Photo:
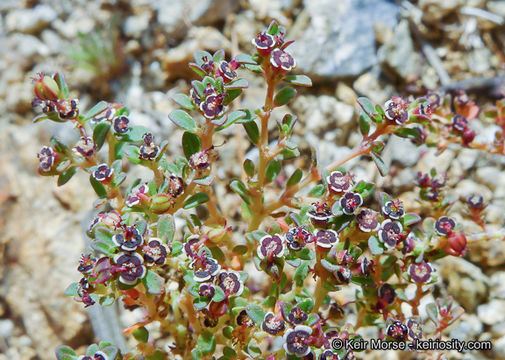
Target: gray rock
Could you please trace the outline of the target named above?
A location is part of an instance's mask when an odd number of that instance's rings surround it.
[[[22,7],[22,2],[18,0],[4,0],[0,1],[0,11],[6,11],[16,9]]]
[[[410,167],[415,165],[418,161],[421,154],[424,149],[421,147],[414,145],[410,140],[402,138],[396,136],[392,136],[388,141],[387,145],[383,153],[383,159],[389,167],[391,163],[395,162],[399,163],[402,167]]]
[[[374,103],[382,105],[390,98],[391,94],[395,93],[396,91],[391,84],[383,82],[379,79],[380,75],[380,68],[377,64],[372,70],[363,74],[356,79],[353,84],[353,88],[359,95],[368,97]]]
[[[62,50],[62,40],[55,31],[47,29],[43,30],[41,34],[41,38],[43,42],[48,48],[50,52],[50,53],[55,54],[60,53]]]
[[[487,7],[490,11],[503,17],[505,17],[505,2],[504,2],[501,0],[497,0],[493,1],[488,1],[487,3]]]
[[[392,1],[382,0],[304,0],[305,10],[297,19],[290,37],[297,40],[292,49],[293,54],[297,60],[299,69],[316,77],[325,78],[332,78],[358,75],[378,62],[375,46],[374,22],[379,21],[393,28],[397,21],[398,7]]]
[[[490,293],[490,297],[492,298],[503,299],[505,300],[505,272],[502,271],[500,272],[493,273],[490,277],[491,288]]]
[[[473,311],[483,300],[487,298],[489,281],[480,268],[461,258],[453,257],[447,257],[439,261],[441,277],[448,283],[447,287],[448,291],[455,299],[459,303],[464,307],[466,311]]]
[[[499,357],[500,358],[505,358],[505,336],[503,336],[493,342],[493,348],[494,354],[498,360]]]
[[[47,5],[38,5],[33,8],[29,9],[16,10],[7,14],[6,19],[6,28],[8,32],[14,32],[14,31],[31,34],[36,33],[44,28],[54,20],[56,19],[57,15],[56,11]]]
[[[410,77],[419,77],[421,70],[420,64],[422,59],[420,55],[415,52],[414,45],[411,37],[408,20],[402,20],[395,28],[392,38],[378,50],[378,55],[382,67],[385,73],[388,73],[405,81]]]
[[[256,14],[258,19],[277,19],[280,23],[285,24],[289,21],[283,11],[284,10],[292,6],[293,1],[277,0],[249,0],[249,3],[252,9]]]
[[[468,149],[464,148],[459,151],[456,161],[461,169],[466,171],[467,170],[468,170],[474,166],[479,156],[479,152],[472,149]]]
[[[227,15],[233,12],[239,4],[236,0],[159,0],[152,4],[153,9],[157,11],[157,17],[158,23],[162,25],[163,30],[170,36],[180,38],[184,36],[188,30],[190,24],[199,25],[209,25],[221,20],[225,19]]]
[[[450,329],[450,339],[457,339],[461,341],[465,341],[474,340],[483,330],[483,326],[480,320],[475,314],[471,314],[465,313],[460,320],[455,323]]]
[[[128,36],[136,38],[140,38],[143,32],[148,29],[151,16],[151,14],[148,10],[139,15],[131,16],[126,19],[123,26],[123,30],[126,36]]]
[[[213,52],[219,49],[223,49],[228,50],[231,46],[229,41],[217,29],[210,27],[193,27],[189,31],[185,41],[176,47],[171,49],[161,56],[162,69],[166,72],[167,80],[170,80],[176,77],[184,77],[193,76],[193,72],[187,66],[188,62],[193,60],[193,54],[198,50],[206,49],[207,50]]]
[[[11,336],[14,328],[14,324],[11,320],[7,319],[3,319],[5,320],[0,320],[0,338],[6,338]]]
[[[505,300],[493,299],[489,303],[483,304],[477,307],[477,311],[479,318],[484,324],[489,325],[493,325],[505,322]]]
[[[70,17],[64,21],[60,18],[56,19],[51,26],[56,30],[57,30],[59,34],[68,39],[75,39],[78,35],[78,33],[90,33],[95,27],[95,20],[82,10],[76,9],[76,11],[71,13]]]
[[[476,177],[478,181],[489,186],[492,190],[505,185],[505,173],[500,169],[494,166],[487,166],[485,167],[481,167],[477,169],[476,173]]]
[[[342,132],[342,128],[347,128],[353,119],[354,113],[354,109],[351,105],[338,101],[334,97],[325,95],[317,96],[298,96],[292,106],[305,126],[306,130],[323,134],[327,134],[329,130]]]
[[[31,35],[19,34],[15,34],[10,36],[8,40],[10,44],[15,49],[17,53],[24,61],[29,61],[26,59],[30,59],[30,61],[34,61],[32,58],[37,55],[46,56],[50,54],[49,48],[36,37]]]

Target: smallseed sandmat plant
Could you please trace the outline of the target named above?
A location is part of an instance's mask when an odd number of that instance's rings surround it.
[[[308,76],[290,74],[297,64],[287,49],[292,42],[285,40],[285,29],[274,22],[253,40],[255,55],[242,54],[227,62],[224,51],[195,53],[195,62],[188,65],[200,79],[192,81],[189,94],[176,94],[172,99],[182,108],[169,114],[169,119],[184,131],[181,141],[184,157],[171,158],[165,153],[169,139],[160,139],[146,128],[132,124],[126,106],[101,101],[86,112],[80,110],[77,99],[72,99],[62,74],[40,75],[34,80],[35,105],[41,112],[34,121],[71,122],[81,138],[70,146],[54,137],[39,153],[39,174],[57,177],[58,185],[66,184],[78,170],[86,172],[98,198],[95,203],[99,213],[89,227],[92,251],[82,255],[77,268],[83,278],[65,291],[86,306],[122,303],[126,309],[142,308],[143,320],[123,330],[139,342],[134,352],[121,354],[115,345],[103,342],[89,346],[85,354],[80,355],[65,345],[55,351],[59,360],[168,359],[354,359],[358,352],[335,343],[360,340],[359,329],[365,326],[376,327],[380,340],[411,345],[422,339],[441,339],[442,331],[456,321],[464,311],[450,298],[440,298],[427,306],[427,318],[420,317],[420,301],[432,292],[437,275],[432,262],[445,256],[464,256],[475,236],[466,232],[451,216],[453,205],[462,200],[454,197],[445,175],[435,172],[419,173],[416,183],[422,216],[409,211],[408,204],[383,192],[366,179],[359,179],[346,169],[347,161],[360,156],[371,157],[383,177],[389,172],[381,158],[387,136],[397,136],[444,150],[450,143],[498,154],[504,154],[503,130],[491,144],[475,143],[471,123],[480,110],[464,93],[448,94],[430,93],[418,99],[394,97],[381,106],[359,97],[361,142],[348,156],[322,168],[314,151],[306,169],[285,168],[301,155],[291,136],[298,119],[292,114],[273,119],[272,110],[290,102],[296,94],[295,86],[312,86]],[[257,149],[257,161],[247,159],[241,163],[242,178],[229,179],[226,188],[242,205],[234,214],[225,213],[216,192],[215,170],[220,164],[220,151],[227,151],[227,144],[215,144],[213,135],[231,126],[244,128],[251,145]],[[245,70],[261,75],[267,85],[264,104],[255,109],[238,109],[237,99],[249,84],[238,75]],[[466,217],[486,231],[484,199],[479,194],[466,199]],[[500,102],[488,114],[505,131],[505,102]],[[147,167],[153,175],[144,179],[128,177],[124,170],[133,166]],[[347,303],[339,302],[338,292],[353,285],[355,298]],[[252,265],[265,281],[261,284],[250,275]],[[268,135],[270,122],[276,122],[275,139]],[[442,359],[442,354],[428,350],[423,356]],[[176,231],[174,217],[180,218],[186,224]],[[425,333],[422,327],[430,321],[433,332]]]

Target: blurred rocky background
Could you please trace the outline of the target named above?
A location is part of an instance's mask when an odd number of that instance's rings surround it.
[[[305,148],[315,144],[324,164],[344,155],[359,141],[356,98],[365,95],[380,105],[393,95],[422,95],[429,89],[465,89],[484,109],[502,95],[505,72],[505,0],[429,0],[407,1],[371,0],[68,0],[0,0],[0,209],[0,359],[52,359],[56,345],[65,344],[79,348],[95,340],[87,311],[62,294],[68,284],[79,279],[76,265],[85,245],[81,230],[88,225],[94,196],[85,175],[81,173],[65,186],[57,188],[55,179],[38,176],[36,154],[54,132],[67,143],[76,140],[73,128],[49,123],[32,125],[31,78],[39,72],[63,71],[82,108],[90,107],[99,99],[120,101],[130,108],[132,122],[151,128],[158,139],[173,138],[168,153],[180,155],[179,135],[166,116],[175,106],[169,99],[170,94],[188,89],[188,82],[193,78],[186,65],[196,49],[216,50],[224,48],[229,56],[253,50],[250,40],[274,18],[288,27],[288,37],[297,40],[291,50],[297,60],[297,71],[313,77],[314,87],[303,91],[289,109],[300,117],[296,135]],[[489,203],[487,214],[490,233],[498,234],[493,240],[472,245],[472,251],[464,258],[451,258],[437,263],[440,279],[436,294],[452,294],[467,311],[461,320],[446,331],[446,336],[463,340],[493,340],[493,352],[448,355],[452,359],[505,359],[505,245],[502,230],[505,218],[505,157],[450,146],[439,158],[432,149],[415,147],[406,141],[393,138],[388,141],[386,160],[390,165],[390,176],[382,179],[368,159],[355,160],[351,165],[358,178],[374,180],[405,201],[409,210],[417,207],[413,184],[417,171],[429,171],[432,167],[447,173],[457,195],[482,194]],[[259,80],[249,75],[251,86],[241,100],[243,106],[259,106],[265,93]],[[478,134],[477,141],[488,142],[493,139],[497,126],[481,115],[471,124]],[[242,152],[249,151],[242,129],[225,133],[226,147]],[[240,170],[239,164],[224,160],[218,175],[223,181]],[[368,359],[399,359],[400,353],[380,353],[365,354]],[[236,198],[224,196],[225,206],[234,207]],[[224,158],[235,150],[222,153]],[[132,318],[124,317],[125,326]]]

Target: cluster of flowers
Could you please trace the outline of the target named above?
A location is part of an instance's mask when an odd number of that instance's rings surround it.
[[[289,85],[277,91],[279,83],[310,87],[311,80],[305,75],[287,75],[297,63],[286,49],[293,42],[285,40],[286,29],[274,22],[251,41],[257,53],[252,56],[242,54],[227,62],[223,50],[213,53],[198,51],[190,67],[201,79],[192,81],[189,95],[177,94],[172,99],[183,108],[170,113],[169,118],[184,131],[182,146],[185,157],[170,163],[164,155],[168,140],[156,143],[153,134],[144,128],[131,125],[127,109],[117,104],[101,102],[83,115],[79,113],[77,100],[71,100],[63,77],[42,75],[35,79],[35,105],[41,107],[43,113],[35,120],[72,121],[81,136],[71,150],[54,138],[39,154],[39,172],[44,175],[59,175],[58,184],[64,184],[80,167],[90,175],[90,182],[98,196],[97,207],[107,203],[111,206],[95,218],[89,229],[94,253],[82,256],[77,270],[84,276],[68,293],[89,307],[95,303],[108,304],[122,296],[126,308],[146,307],[146,319],[128,328],[143,345],[137,348],[150,360],[155,348],[144,325],[160,320],[161,328],[174,335],[175,345],[166,351],[198,358],[215,353],[217,342],[225,360],[236,357],[239,350],[256,358],[262,356],[257,342],[263,339],[276,347],[275,353],[262,358],[273,360],[280,354],[289,358],[354,360],[354,351],[332,349],[332,341],[359,339],[350,323],[335,329],[335,314],[343,310],[328,293],[352,282],[359,286],[355,301],[360,326],[382,324],[380,335],[394,341],[413,341],[423,338],[421,320],[415,317],[406,319],[401,309],[405,302],[415,308],[425,294],[426,285],[437,281],[432,261],[445,255],[462,256],[466,250],[466,238],[449,214],[451,202],[445,194],[446,178],[433,172],[418,175],[417,184],[434,218],[424,219],[406,211],[402,201],[381,192],[377,211],[366,207],[375,184],[355,180],[355,176],[342,170],[338,162],[324,170],[315,165],[307,175],[299,168],[287,181],[285,190],[276,202],[266,202],[265,189],[282,171],[282,161],[300,155],[296,145],[290,138],[297,117],[288,114],[278,122],[279,136],[275,149],[269,147],[268,122],[274,108],[288,103],[297,92]],[[474,148],[475,133],[468,125],[479,111],[463,92],[452,97],[430,94],[418,99],[391,98],[381,108],[360,97],[362,142],[347,160],[363,154],[372,156],[383,176],[388,170],[380,157],[385,144],[379,137],[392,134],[444,149],[451,142]],[[243,162],[248,184],[234,178],[229,187],[242,198],[242,214],[245,221],[251,219],[244,243],[235,244],[229,215],[217,204],[213,186],[212,165],[219,157],[211,136],[234,123],[241,123],[259,152],[259,164],[249,160]],[[239,66],[262,74],[268,84],[265,105],[255,111],[243,109],[231,111],[229,105],[248,85],[237,73]],[[125,192],[120,186],[127,176],[121,171],[124,159],[153,171],[153,181],[133,180]],[[81,358],[66,347],[60,352],[65,360],[110,360],[116,357],[107,345],[91,347]],[[250,262],[273,279],[268,289],[247,283],[246,265]],[[468,198],[468,215],[483,227],[483,197]],[[439,331],[449,324],[452,309],[439,308],[432,319]],[[185,240],[177,241],[174,217],[177,211],[186,221]],[[169,261],[175,289],[157,272]],[[209,218],[183,212],[207,203]],[[304,199],[300,191],[321,178],[323,183],[315,186]],[[405,289],[409,284],[418,288],[413,299],[406,296]],[[105,142],[109,149],[107,160],[100,160],[99,152]],[[314,293],[304,286],[311,276],[317,281]],[[264,230],[259,230],[268,216],[276,219]],[[294,268],[294,275],[284,269],[286,263]]]
[[[147,227],[139,225],[126,225],[121,216],[116,210],[111,212],[98,214],[91,225],[90,232],[96,232],[99,228],[101,233],[110,234],[110,244],[112,249],[110,257],[106,255],[96,258],[90,254],[82,256],[77,270],[84,276],[79,283],[77,291],[77,300],[83,302],[87,307],[95,303],[91,295],[98,284],[109,285],[114,280],[126,286],[133,286],[146,276],[148,267],[165,265],[168,249],[161,239],[148,236]]]
[[[218,318],[226,313],[230,297],[236,297],[243,294],[245,277],[236,271],[223,269],[216,259],[214,259],[205,244],[209,237],[205,236],[190,235],[184,245],[184,251],[189,261],[188,268],[195,283],[192,290],[194,295],[199,297],[204,300],[204,305],[199,308],[205,315],[206,323],[209,326],[215,326]],[[247,316],[242,314],[240,322],[246,323]]]
[[[274,25],[270,26],[267,30],[260,33],[257,37],[252,40],[252,44],[256,47],[258,54],[265,58],[269,59],[270,63],[276,71],[285,72],[291,71],[296,65],[295,59],[287,52],[284,50],[294,41],[289,41],[285,42],[286,29],[281,26]]]

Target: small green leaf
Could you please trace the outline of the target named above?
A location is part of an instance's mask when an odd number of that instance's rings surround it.
[[[238,89],[243,89],[248,88],[249,84],[247,80],[242,78],[240,78],[238,79],[233,81],[225,85],[225,89],[227,90]]]
[[[378,169],[381,176],[385,176],[388,174],[388,170],[386,165],[380,156],[375,154],[376,153],[371,152],[370,154],[376,165]]]
[[[354,188],[353,191],[362,195],[363,198],[365,198],[372,194],[375,188],[375,186],[373,183],[369,183],[364,181],[360,181]]]
[[[271,35],[276,35],[279,29],[278,23],[274,20],[272,20],[267,29],[267,33]]]
[[[224,59],[225,55],[225,51],[223,49],[219,49],[221,50],[218,50],[214,53],[213,58],[214,63],[219,64]]]
[[[272,160],[268,162],[266,169],[266,179],[269,181],[273,181],[279,174],[282,168],[280,161],[276,160]]]
[[[226,91],[224,100],[223,101],[223,105],[225,106],[229,105],[232,101],[242,94],[242,89],[230,89]]]
[[[254,175],[255,169],[255,165],[253,161],[249,159],[246,159],[243,164],[244,171],[245,171],[248,176],[253,177]]]
[[[283,88],[275,95],[274,100],[275,106],[280,106],[284,105],[288,103],[293,99],[297,92],[294,88],[288,86]]]
[[[358,103],[366,114],[371,118],[373,118],[373,116],[375,113],[375,108],[372,102],[368,98],[364,97],[359,97],[357,100]]]
[[[174,122],[177,126],[183,129],[192,133],[195,133],[197,129],[197,125],[196,123],[190,115],[183,110],[173,110],[169,115],[170,120]]]
[[[382,152],[385,146],[385,143],[382,141],[374,141],[372,144],[371,148],[372,152],[376,154],[376,155],[380,155]]]
[[[295,85],[307,87],[311,87],[312,86],[312,82],[310,78],[308,76],[304,75],[287,75],[289,76],[285,76],[284,80],[289,83]]]
[[[372,255],[381,255],[384,251],[383,245],[380,242],[373,234],[368,240],[368,246]]]
[[[299,168],[295,170],[288,180],[286,186],[288,187],[293,186],[299,183],[303,175],[303,171]]]
[[[256,65],[257,63],[250,55],[246,54],[240,54],[235,57],[235,61],[241,64],[245,64]]]
[[[73,349],[67,346],[60,346],[56,348],[56,354],[57,360],[72,360],[77,359],[77,355]]]
[[[102,198],[106,198],[107,196],[107,192],[103,184],[98,181],[97,181],[91,174],[89,179],[91,184],[91,185],[98,197]]]
[[[101,101],[95,105],[89,110],[84,114],[84,121],[86,121],[90,119],[95,117],[104,111],[108,108],[108,103],[105,101]]]
[[[208,331],[206,331],[200,335],[199,336],[197,340],[197,349],[203,354],[209,354],[214,352],[215,350],[216,344],[216,340],[212,333]]]
[[[148,270],[146,275],[144,279],[144,283],[146,287],[148,292],[152,294],[157,295],[161,294],[164,283],[164,282],[163,278],[153,271],[152,270]]]
[[[113,242],[112,241],[113,232],[106,228],[102,226],[98,226],[94,232],[95,236],[95,240],[104,242],[105,243],[111,245],[109,246],[114,246]]]
[[[141,326],[133,331],[133,335],[136,340],[142,343],[146,343],[148,342],[149,334],[148,330],[143,326]]]
[[[173,256],[177,256],[182,253],[183,244],[182,243],[177,241],[173,241],[171,244],[172,248],[171,255]]]
[[[106,243],[102,241],[95,241],[91,243],[91,248],[103,254],[108,256],[112,256],[113,252],[114,252],[111,246]]]
[[[69,91],[68,86],[62,73],[56,73],[54,77],[59,89],[59,97],[63,99],[68,99],[69,95]]]
[[[261,325],[265,317],[265,312],[261,306],[253,303],[246,306],[246,311],[249,316],[257,325]]]
[[[111,125],[107,122],[99,122],[95,127],[93,131],[93,140],[97,146],[97,150],[100,150],[104,143],[108,132]]]
[[[300,266],[296,269],[293,279],[294,279],[297,287],[299,287],[303,286],[304,281],[307,277],[309,270],[309,262],[305,261],[303,261]]]
[[[352,276],[351,281],[352,282],[355,284],[363,286],[364,285],[372,285],[374,284],[374,280],[370,277],[364,276]]]
[[[282,150],[278,158],[280,159],[278,160],[287,160],[295,158],[299,156],[300,154],[299,150],[297,149],[291,150],[293,149],[286,148]]]
[[[318,197],[322,197],[324,195],[325,191],[326,190],[324,185],[323,184],[319,184],[312,188],[309,193],[310,196]]]
[[[220,131],[227,128],[235,123],[241,119],[245,118],[247,116],[247,112],[242,110],[238,110],[232,112],[227,115],[226,114],[226,119],[224,123],[217,128],[216,127],[216,131]]]
[[[202,192],[200,192],[196,194],[187,199],[183,207],[185,209],[190,209],[209,201],[209,197],[206,193]]]
[[[166,359],[166,354],[162,351],[158,349],[152,354],[146,356],[146,360],[162,360]],[[113,357],[109,357],[110,359],[114,359]]]
[[[380,200],[381,208],[384,208],[386,204],[387,203],[391,201],[392,201],[392,199],[387,193],[383,192],[382,191],[379,195]]]
[[[216,286],[214,295],[212,299],[212,301],[216,302],[216,303],[221,301],[225,299],[226,297],[225,293],[224,292],[220,286]]]
[[[130,127],[128,132],[124,135],[124,138],[128,141],[137,143],[143,141],[143,138],[146,133],[150,133],[149,129],[145,127],[141,126],[134,126]]]
[[[210,174],[204,177],[196,179],[193,180],[193,184],[194,183],[205,186],[211,186],[214,181],[214,176]]]
[[[259,129],[255,121],[248,121],[250,122],[243,123],[243,125],[252,143],[257,144],[259,140],[260,136]]]
[[[86,350],[86,355],[91,356],[93,356],[98,350],[99,352],[99,348],[97,344],[92,344],[88,346]]]
[[[64,295],[69,296],[77,296],[78,288],[79,284],[76,282],[72,283],[65,289]]]
[[[74,176],[77,171],[77,168],[75,167],[70,167],[59,175],[57,182],[57,186],[61,186],[65,184]]]
[[[69,148],[57,138],[53,136],[50,141],[51,145],[53,146],[57,153],[67,155],[71,155],[71,152]]]
[[[185,131],[183,135],[182,140],[182,144],[184,153],[187,159],[188,159],[194,154],[200,151],[201,145],[201,140],[199,136],[193,133]]]
[[[198,66],[202,66],[205,62],[211,61],[213,58],[211,54],[206,51],[200,50],[199,50],[194,53],[194,59]]]
[[[178,104],[178,105],[187,110],[193,110],[196,108],[195,107],[190,97],[184,94],[180,93],[179,93],[172,96],[172,100]]]
[[[228,358],[233,359],[237,357],[237,353],[231,347],[225,346],[223,350],[223,355],[227,357]]]
[[[244,183],[240,180],[235,178],[230,183],[230,188],[236,193],[249,205],[251,201],[250,194],[247,188]]]
[[[367,136],[370,130],[370,126],[372,121],[368,115],[363,111],[361,111],[359,119],[360,130],[363,136]]]
[[[418,129],[414,128],[400,127],[402,128],[395,129],[394,134],[400,137],[409,139],[416,143],[424,143],[421,133]]]
[[[203,78],[206,74],[204,70],[196,64],[192,62],[188,64],[188,67],[192,70],[198,75]]]
[[[436,324],[438,324],[438,309],[436,304],[434,303],[427,304],[426,311],[430,319]]]
[[[403,222],[404,226],[409,226],[418,223],[422,220],[420,216],[418,214],[412,213],[406,213],[403,217]]]
[[[299,308],[305,312],[308,313],[313,309],[314,305],[314,303],[312,299],[308,298],[300,302],[297,306]]]

